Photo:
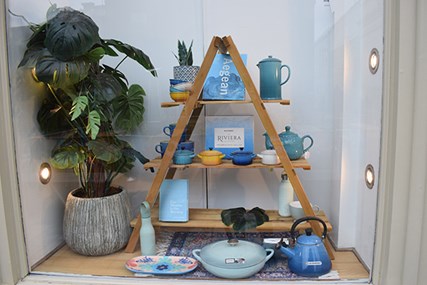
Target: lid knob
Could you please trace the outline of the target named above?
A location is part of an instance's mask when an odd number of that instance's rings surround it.
[[[306,230],[305,228],[305,232],[306,236],[311,236],[312,234],[312,229],[311,228],[307,228]]]

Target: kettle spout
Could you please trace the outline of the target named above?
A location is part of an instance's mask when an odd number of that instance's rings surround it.
[[[280,248],[281,252],[287,256],[289,260],[290,259],[293,258],[295,255],[294,249],[290,248],[291,247],[283,246],[283,244]]]

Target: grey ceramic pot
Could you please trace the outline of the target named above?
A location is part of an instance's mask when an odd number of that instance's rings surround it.
[[[261,246],[252,242],[233,239],[228,241],[226,240],[221,241],[210,244],[200,249],[193,250],[193,255],[204,267],[209,272],[218,277],[232,279],[246,278],[255,274],[263,268],[265,264],[274,254],[274,249],[265,249]]]
[[[121,249],[127,244],[130,234],[130,219],[131,221],[130,208],[127,194],[124,189],[120,189],[119,193],[104,197],[96,198],[81,198],[74,195],[80,190],[78,189],[69,193],[67,197],[63,222],[63,233],[66,244],[75,252],[83,255],[96,256],[111,254]]]

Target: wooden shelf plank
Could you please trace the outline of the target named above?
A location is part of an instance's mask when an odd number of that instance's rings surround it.
[[[189,222],[160,222],[158,218],[158,207],[152,208],[152,222],[154,227],[161,228],[171,228],[189,231],[193,230],[202,231],[215,230],[232,231],[232,228],[224,225],[221,220],[220,214],[222,210],[220,209],[199,209],[193,208],[189,210]],[[267,210],[266,212],[271,220],[251,231],[281,232],[290,230],[294,220],[290,217],[280,217],[277,210]],[[323,211],[321,211],[317,216],[325,221],[329,233],[332,229],[332,227]],[[310,223],[302,223],[297,227],[300,230],[311,227]],[[131,223],[132,228],[136,223],[136,219],[135,218]]]
[[[199,100],[197,103],[201,105],[205,105],[226,104],[248,104],[252,103],[252,100],[248,100],[230,101],[215,101],[217,100],[207,101]],[[182,102],[163,102],[161,103],[161,107],[165,108],[169,107],[173,107],[183,105],[187,102],[184,101]],[[290,105],[290,100],[286,99],[284,100],[263,100],[263,103],[274,103],[284,105]]]
[[[236,168],[234,169],[243,168],[247,169],[250,168],[283,168],[281,164],[273,165],[268,165],[262,164],[260,158],[254,158],[253,163],[249,165],[244,166],[238,165],[234,165],[231,160],[225,159],[222,160],[222,164],[213,166],[209,166],[202,164],[200,158],[195,157],[192,164],[185,165],[181,165],[171,164],[170,168],[186,169],[187,168]],[[292,164],[294,168],[301,168],[305,170],[310,170],[311,166],[306,159],[300,159],[298,160],[292,160]],[[145,169],[153,168],[157,168],[160,166],[161,158],[156,158],[143,165]]]

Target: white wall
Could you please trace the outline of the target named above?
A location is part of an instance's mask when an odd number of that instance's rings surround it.
[[[146,1],[129,0],[125,1],[92,1],[95,5],[84,4],[80,1],[57,1],[58,6],[68,5],[87,13],[99,25],[101,37],[118,39],[139,47],[150,56],[159,73],[159,78],[153,78],[134,63],[127,61],[122,68],[130,81],[141,84],[147,92],[145,120],[139,131],[128,138],[134,146],[148,157],[155,157],[154,147],[159,141],[168,138],[161,133],[162,127],[177,120],[182,107],[161,109],[160,102],[169,101],[168,79],[172,77],[172,66],[176,64],[174,56],[177,39],[194,42],[195,64],[200,64],[213,35],[231,35],[240,52],[248,54],[248,69],[257,86],[259,73],[255,63],[271,54],[291,67],[292,73],[289,82],[282,87],[283,98],[291,99],[291,106],[266,105],[277,130],[281,132],[287,123],[300,135],[310,134],[315,140],[310,157],[311,171],[297,170],[311,201],[325,210],[335,227],[333,236],[339,246],[353,246],[364,253],[367,265],[371,264],[373,233],[371,226],[365,231],[366,222],[373,226],[375,207],[367,213],[364,205],[375,205],[376,190],[366,193],[361,174],[367,161],[377,166],[379,147],[379,124],[381,81],[379,73],[375,78],[368,74],[366,52],[372,42],[381,50],[382,12],[377,0],[366,8],[375,18],[364,18],[366,1],[354,1],[346,6],[335,4],[335,14],[319,0],[296,1],[270,0],[267,5],[261,1],[199,1],[195,0],[175,1]],[[28,96],[28,92],[33,92],[16,68],[24,49],[22,41],[29,33],[22,28],[25,24],[21,19],[9,16],[11,25],[9,34],[11,57],[12,94],[19,175],[25,228],[30,264],[33,264],[62,242],[62,211],[64,198],[69,189],[75,186],[74,176],[58,172],[50,184],[43,186],[37,181],[36,171],[40,163],[48,157],[51,143],[40,136],[34,119],[37,108],[35,97]],[[261,170],[213,170],[208,172],[208,198],[205,187],[205,170],[178,171],[178,176],[190,178],[191,207],[210,207],[257,206],[274,209],[280,171]],[[116,181],[128,190],[135,210],[148,191],[153,175],[139,166]],[[261,151],[264,147],[263,128],[252,106],[235,105],[231,106],[209,106],[206,111],[207,115],[255,114],[255,151]],[[30,0],[13,0],[8,6],[15,14],[22,14],[32,22],[42,22],[49,3],[40,3],[35,7]],[[196,152],[204,149],[203,118],[198,124],[192,139],[196,142]],[[375,95],[367,108],[363,104],[369,99],[368,92]],[[177,20],[183,13],[186,20]],[[223,21],[224,17],[233,21]]]

